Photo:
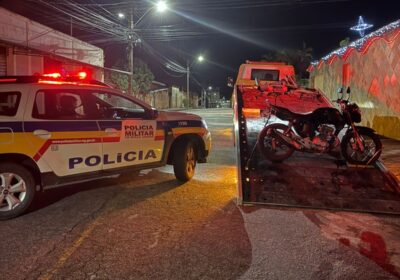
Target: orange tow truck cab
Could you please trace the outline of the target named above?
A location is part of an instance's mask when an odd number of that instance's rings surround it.
[[[294,67],[281,62],[262,62],[248,61],[240,66],[236,82],[236,87],[241,85],[246,86],[256,85],[255,80],[262,81],[279,81],[283,79],[287,76],[294,76],[295,74]]]

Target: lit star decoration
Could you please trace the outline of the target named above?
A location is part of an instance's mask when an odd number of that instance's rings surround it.
[[[364,37],[365,33],[366,30],[373,27],[373,25],[365,23],[362,16],[359,16],[358,24],[357,25],[350,28],[351,30],[359,32],[360,36],[360,37]]]
[[[397,29],[400,29],[400,20],[391,23],[365,36],[353,42],[352,42],[347,46],[337,49],[333,51],[327,55],[321,58],[321,60],[314,61],[310,64],[313,66],[318,66],[321,62],[329,60],[335,56],[342,57],[352,48],[358,50],[358,51],[362,50],[365,45],[371,40],[381,37]]]

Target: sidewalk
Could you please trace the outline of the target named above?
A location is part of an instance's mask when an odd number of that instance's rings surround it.
[[[382,138],[383,147],[383,151],[381,157],[382,160],[388,169],[396,176],[399,181],[400,179],[400,141],[398,140],[391,139],[387,138]]]

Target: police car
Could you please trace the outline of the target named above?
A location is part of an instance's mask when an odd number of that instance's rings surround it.
[[[128,96],[97,81],[79,80],[69,77],[61,79],[59,75],[47,75],[43,76],[28,76],[0,77],[0,219],[12,218],[21,214],[29,207],[37,191],[68,184],[96,179],[126,172],[130,172],[172,164],[177,179],[184,182],[190,180],[194,174],[196,163],[205,163],[210,150],[211,137],[206,124],[199,116],[177,112],[160,112],[132,96]]]

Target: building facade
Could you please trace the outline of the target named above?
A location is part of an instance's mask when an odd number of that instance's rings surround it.
[[[56,72],[75,72],[84,71],[89,72],[92,78],[103,81],[104,54],[102,49],[65,34],[16,14],[3,8],[0,8],[0,76],[9,75],[28,75],[49,73]]]
[[[217,86],[217,88],[210,88],[206,90],[206,107],[209,108],[215,108],[219,106],[219,103],[221,99],[220,96],[220,90]]]
[[[320,89],[331,99],[337,99],[337,89],[342,86],[345,88],[350,87],[351,91],[350,100],[355,102],[361,107],[363,120],[362,124],[370,127],[376,130],[379,134],[396,139],[400,139],[400,19],[376,31],[371,33],[347,46],[336,50],[311,65],[309,69],[310,73],[310,86]]]

